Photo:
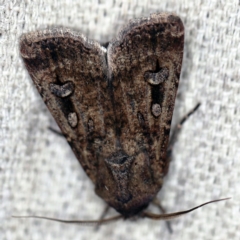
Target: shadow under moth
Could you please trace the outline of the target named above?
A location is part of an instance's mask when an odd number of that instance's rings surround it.
[[[130,218],[135,216],[146,217],[154,219],[170,219],[189,212],[210,202],[208,202],[189,210],[167,214],[154,214],[145,210],[156,196],[163,184],[163,177],[167,174],[173,142],[169,137],[174,104],[181,71],[184,43],[184,26],[179,17],[174,14],[158,13],[146,18],[131,21],[106,48],[97,42],[87,39],[84,35],[65,29],[56,29],[39,31],[22,35],[20,42],[20,52],[26,67],[43,100],[66,138],[74,153],[84,170],[95,186],[96,194],[106,201],[107,205],[112,207],[121,214],[114,217],[93,221],[69,220],[57,220],[61,222],[72,223],[102,223],[121,218]],[[52,218],[33,216],[52,220],[56,220]],[[172,133],[174,139],[178,130]],[[198,107],[198,105],[182,122]],[[211,202],[223,200],[219,199]]]

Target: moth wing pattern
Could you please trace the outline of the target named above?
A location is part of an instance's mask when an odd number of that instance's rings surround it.
[[[123,29],[115,40],[105,49],[95,42],[87,40],[84,36],[65,30],[43,31],[22,36],[20,43],[20,51],[30,75],[43,99],[62,131],[82,166],[95,185],[97,194],[127,218],[142,211],[155,196],[161,187],[168,163],[166,155],[172,115],[182,64],[184,36],[184,28],[180,18],[173,14],[160,13],[151,15],[150,17],[132,21]]]
[[[105,137],[105,130],[103,118],[103,104],[110,102],[108,95],[105,91],[107,87],[106,49],[100,46],[97,42],[87,40],[83,35],[67,30],[57,29],[34,32],[22,36],[20,40],[20,51],[26,67],[32,79],[44,101],[60,128],[85,171],[94,183],[96,182],[97,166],[97,158],[94,154],[97,152],[92,150],[95,141]],[[95,122],[93,126],[93,118]]]
[[[117,175],[118,183],[119,200],[123,203],[127,201],[125,214],[129,213],[131,208],[133,214],[143,208],[156,194],[160,189],[162,184],[162,180],[168,168],[168,160],[166,156],[172,116],[176,94],[178,86],[182,62],[184,42],[184,28],[180,18],[172,14],[161,14],[152,14],[151,17],[130,22],[128,26],[122,30],[117,39],[110,43],[108,50],[108,63],[114,98],[114,112],[116,119],[117,138],[120,144],[119,156],[124,152],[125,162],[121,161],[118,171],[112,170]],[[114,162],[115,164],[119,161],[117,157]],[[117,202],[111,205],[117,206]]]

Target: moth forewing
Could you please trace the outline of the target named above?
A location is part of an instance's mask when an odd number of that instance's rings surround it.
[[[114,160],[107,161],[108,168],[114,177],[112,184],[108,186],[109,182],[105,177],[102,186],[106,185],[114,191],[108,192],[102,188],[98,190],[98,194],[104,198],[108,203],[125,216],[133,215],[143,210],[156,195],[162,185],[162,181],[167,163],[166,153],[175,98],[178,85],[183,54],[184,34],[184,27],[179,17],[169,14],[153,14],[150,18],[142,19],[127,25],[113,42],[109,44],[108,51],[108,63],[110,74],[110,80],[113,98],[114,111],[116,130],[115,138],[119,145],[115,152]],[[119,162],[118,158],[126,160]]]

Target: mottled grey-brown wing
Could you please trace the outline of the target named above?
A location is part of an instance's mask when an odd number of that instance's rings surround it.
[[[84,36],[67,30],[61,30],[52,30],[40,31],[24,35],[20,38],[20,52],[31,77],[43,99],[59,126],[87,174],[95,183],[96,177],[97,157],[98,151],[101,152],[102,140],[105,139],[107,132],[111,134],[113,124],[111,123],[112,109],[109,95],[107,91],[107,84],[106,49],[101,47],[98,43],[87,40]],[[109,119],[106,124],[105,119]]]
[[[162,181],[162,177],[168,164],[166,158],[166,153],[174,104],[180,75],[183,54],[184,38],[184,27],[180,18],[173,14],[162,13],[150,15],[152,17],[130,22],[128,26],[122,30],[117,39],[111,43],[108,49],[108,65],[110,69],[109,75],[111,80],[113,90],[116,122],[117,136],[125,153],[130,156],[146,155],[142,159],[146,162],[134,163],[142,165],[147,164],[150,168],[154,181]],[[140,175],[143,170],[139,168],[135,178],[141,179]]]

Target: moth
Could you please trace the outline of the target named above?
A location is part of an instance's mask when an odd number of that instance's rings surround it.
[[[168,219],[192,211],[193,209],[181,212],[166,214],[153,214],[145,211],[150,202],[154,199],[161,188],[163,183],[163,178],[167,173],[170,159],[169,136],[175,99],[180,77],[184,44],[184,26],[180,18],[174,14],[166,13],[156,13],[147,18],[138,19],[130,22],[107,47],[101,46],[98,42],[87,39],[84,35],[65,29],[44,30],[22,35],[20,42],[20,53],[31,78],[48,108],[68,142],[81,165],[95,186],[95,193],[122,215],[115,217],[98,221],[102,222],[119,218],[130,218],[137,215],[154,219]],[[89,221],[76,221],[58,220],[65,222],[74,222],[85,223]]]

